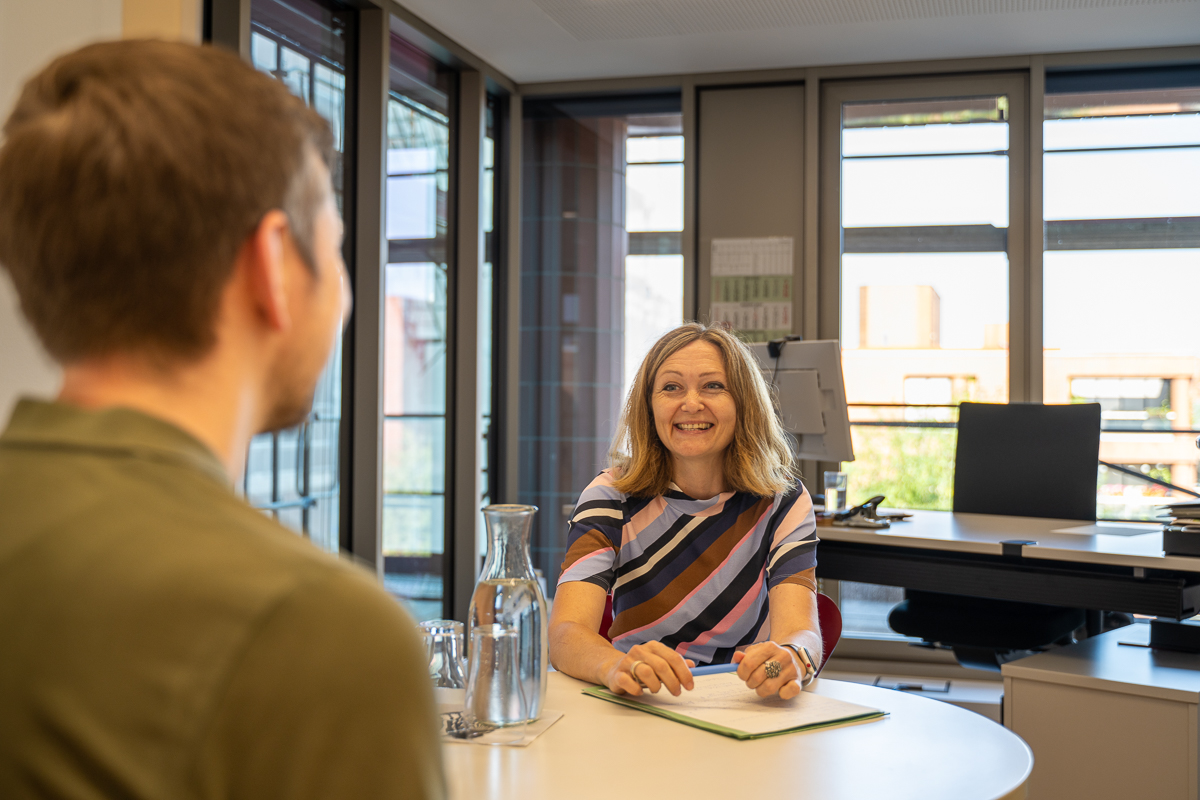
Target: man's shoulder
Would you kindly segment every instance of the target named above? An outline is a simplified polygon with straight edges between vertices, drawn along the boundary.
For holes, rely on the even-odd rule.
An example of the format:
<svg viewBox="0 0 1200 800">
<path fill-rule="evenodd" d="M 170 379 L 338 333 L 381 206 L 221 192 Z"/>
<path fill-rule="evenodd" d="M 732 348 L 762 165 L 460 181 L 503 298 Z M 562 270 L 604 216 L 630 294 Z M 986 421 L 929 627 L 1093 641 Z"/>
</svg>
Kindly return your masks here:
<svg viewBox="0 0 1200 800">
<path fill-rule="evenodd" d="M 49 590 L 78 580 L 68 572 L 75 560 L 89 558 L 88 585 L 99 603 L 112 606 L 157 598 L 168 604 L 182 603 L 199 615 L 207 608 L 223 608 L 226 621 L 238 616 L 246 622 L 303 585 L 318 591 L 331 580 L 365 584 L 387 600 L 386 595 L 362 570 L 318 549 L 314 544 L 252 506 L 219 481 L 183 465 L 140 460 L 90 459 L 86 457 L 52 457 L 47 454 L 24 462 L 0 457 L 0 575 L 25 575 Z"/>
</svg>

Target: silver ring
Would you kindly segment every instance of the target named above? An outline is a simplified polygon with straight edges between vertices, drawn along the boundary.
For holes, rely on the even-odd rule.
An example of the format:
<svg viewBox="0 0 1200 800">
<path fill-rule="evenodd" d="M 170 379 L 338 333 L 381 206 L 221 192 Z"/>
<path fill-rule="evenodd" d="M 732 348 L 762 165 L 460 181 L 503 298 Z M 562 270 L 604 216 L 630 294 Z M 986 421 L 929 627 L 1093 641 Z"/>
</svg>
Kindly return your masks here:
<svg viewBox="0 0 1200 800">
<path fill-rule="evenodd" d="M 637 681 L 640 686 L 647 686 L 636 674 L 636 669 L 638 665 L 646 664 L 641 660 L 635 660 L 632 664 L 630 668 L 630 673 L 633 678 Z"/>
<path fill-rule="evenodd" d="M 779 677 L 782 670 L 782 666 L 780 662 L 772 660 L 764 663 L 763 667 L 767 678 L 772 679 Z"/>
</svg>

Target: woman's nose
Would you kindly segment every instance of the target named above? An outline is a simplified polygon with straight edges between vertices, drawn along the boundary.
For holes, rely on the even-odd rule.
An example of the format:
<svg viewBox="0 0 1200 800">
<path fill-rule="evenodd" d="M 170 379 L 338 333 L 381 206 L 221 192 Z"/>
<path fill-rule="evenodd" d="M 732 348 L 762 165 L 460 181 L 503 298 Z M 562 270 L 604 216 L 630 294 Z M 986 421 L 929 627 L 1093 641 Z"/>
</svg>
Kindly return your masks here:
<svg viewBox="0 0 1200 800">
<path fill-rule="evenodd" d="M 703 405 L 698 391 L 691 390 L 686 393 L 682 410 L 687 411 L 692 411 L 699 410 Z"/>
</svg>

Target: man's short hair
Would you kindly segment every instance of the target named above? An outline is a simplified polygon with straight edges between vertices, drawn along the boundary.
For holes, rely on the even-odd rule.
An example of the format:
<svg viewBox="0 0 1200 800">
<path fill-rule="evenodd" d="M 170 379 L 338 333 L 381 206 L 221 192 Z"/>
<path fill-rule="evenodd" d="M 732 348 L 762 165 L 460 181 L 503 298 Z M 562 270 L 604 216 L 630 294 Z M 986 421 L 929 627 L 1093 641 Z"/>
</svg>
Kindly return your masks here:
<svg viewBox="0 0 1200 800">
<path fill-rule="evenodd" d="M 279 83 L 230 54 L 214 48 L 159 41 L 120 41 L 92 45 L 60 57 L 27 82 L 3 130 L 6 140 L 0 150 L 0 264 L 10 272 L 24 313 L 52 357 L 65 364 L 129 351 L 171 360 L 199 358 L 213 346 L 218 305 L 240 247 L 270 209 L 283 209 L 300 253 L 311 267 L 314 220 L 329 189 L 312 160 L 333 161 L 332 138 L 328 125 Z"/>
</svg>

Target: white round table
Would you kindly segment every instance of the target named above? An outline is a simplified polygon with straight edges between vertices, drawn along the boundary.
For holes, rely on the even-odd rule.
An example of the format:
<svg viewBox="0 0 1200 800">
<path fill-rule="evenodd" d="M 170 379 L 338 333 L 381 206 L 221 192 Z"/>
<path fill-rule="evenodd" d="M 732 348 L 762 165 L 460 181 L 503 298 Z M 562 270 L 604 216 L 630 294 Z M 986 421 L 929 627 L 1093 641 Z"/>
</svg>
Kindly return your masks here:
<svg viewBox="0 0 1200 800">
<path fill-rule="evenodd" d="M 820 678 L 807 690 L 890 712 L 885 719 L 756 740 L 739 741 L 580 694 L 587 684 L 558 673 L 550 673 L 546 707 L 566 715 L 525 748 L 454 743 L 442 748 L 452 800 L 572 800 L 630 798 L 669 800 L 692 797 L 768 800 L 792 797 L 843 800 L 922 798 L 932 800 L 993 800 L 1025 797 L 1033 760 L 1029 747 L 1012 732 L 977 714 L 951 705 L 897 691 Z"/>
</svg>

